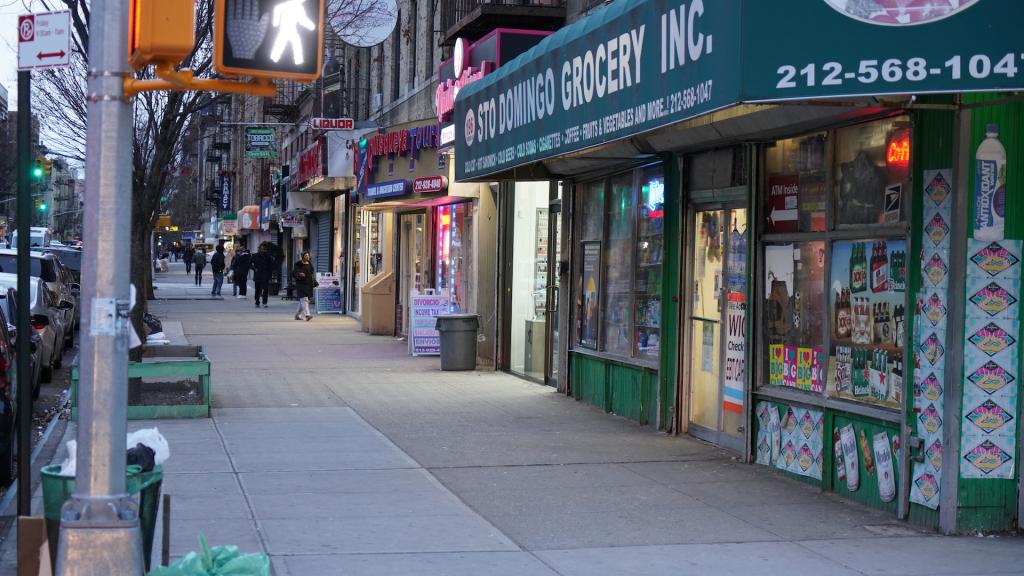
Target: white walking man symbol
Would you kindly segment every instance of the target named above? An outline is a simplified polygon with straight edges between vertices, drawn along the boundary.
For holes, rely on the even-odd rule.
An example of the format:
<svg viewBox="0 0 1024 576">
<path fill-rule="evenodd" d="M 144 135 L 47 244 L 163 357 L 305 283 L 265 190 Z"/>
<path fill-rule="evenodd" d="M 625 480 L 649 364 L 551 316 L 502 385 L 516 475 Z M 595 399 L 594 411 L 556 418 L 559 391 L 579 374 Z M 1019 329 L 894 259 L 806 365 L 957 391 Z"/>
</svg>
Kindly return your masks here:
<svg viewBox="0 0 1024 576">
<path fill-rule="evenodd" d="M 316 24 L 307 17 L 304 6 L 305 0 L 287 0 L 278 4 L 273 8 L 272 19 L 272 26 L 278 29 L 278 33 L 273 45 L 270 57 L 275 63 L 279 61 L 285 49 L 290 45 L 292 50 L 294 62 L 297 66 L 303 64 L 304 59 L 301 39 L 298 29 L 298 25 L 310 31 L 316 30 Z"/>
</svg>

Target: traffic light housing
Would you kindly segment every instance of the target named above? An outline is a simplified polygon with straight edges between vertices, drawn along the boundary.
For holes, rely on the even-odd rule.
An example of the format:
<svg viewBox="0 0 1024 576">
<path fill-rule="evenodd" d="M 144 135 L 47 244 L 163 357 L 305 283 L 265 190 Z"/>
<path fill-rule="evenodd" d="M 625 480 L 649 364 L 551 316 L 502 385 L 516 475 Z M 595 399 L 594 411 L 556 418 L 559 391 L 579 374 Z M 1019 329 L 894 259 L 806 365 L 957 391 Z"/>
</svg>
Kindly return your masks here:
<svg viewBox="0 0 1024 576">
<path fill-rule="evenodd" d="M 215 0 L 214 67 L 223 75 L 313 82 L 320 76 L 323 57 L 324 0 Z"/>
<path fill-rule="evenodd" d="M 41 162 L 40 161 L 36 161 L 32 169 L 32 177 L 37 180 L 41 180 L 44 176 L 45 172 Z"/>
<path fill-rule="evenodd" d="M 40 160 L 40 164 L 42 168 L 44 177 L 49 178 L 52 173 L 52 169 L 53 161 L 50 159 L 45 157 Z"/>
<path fill-rule="evenodd" d="M 195 24 L 195 2 L 191 0 L 129 0 L 129 61 L 136 70 L 149 66 L 163 64 L 174 67 L 183 60 L 193 49 L 195 42 L 194 34 Z"/>
</svg>

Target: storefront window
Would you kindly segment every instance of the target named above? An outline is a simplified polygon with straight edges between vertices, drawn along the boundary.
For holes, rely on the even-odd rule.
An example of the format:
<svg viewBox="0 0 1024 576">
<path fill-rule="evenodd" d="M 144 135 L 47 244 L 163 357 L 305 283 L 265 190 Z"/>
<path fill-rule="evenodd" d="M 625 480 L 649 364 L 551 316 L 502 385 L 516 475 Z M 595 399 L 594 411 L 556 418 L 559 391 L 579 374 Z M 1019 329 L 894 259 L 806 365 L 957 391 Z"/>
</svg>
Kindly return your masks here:
<svg viewBox="0 0 1024 576">
<path fill-rule="evenodd" d="M 907 241 L 901 233 L 880 234 L 886 224 L 902 223 L 907 213 L 902 192 L 910 190 L 908 176 L 910 131 L 905 118 L 884 120 L 777 143 L 766 152 L 767 179 L 763 196 L 766 232 L 771 240 L 762 244 L 764 258 L 761 383 L 898 409 L 903 395 L 907 265 Z M 850 229 L 867 227 L 875 232 L 860 238 Z M 826 189 L 831 190 L 833 203 L 826 202 Z M 830 138 L 836 143 L 832 149 L 827 145 Z"/>
<path fill-rule="evenodd" d="M 632 292 L 630 287 L 632 254 L 633 194 L 633 176 L 631 172 L 611 179 L 609 196 L 605 211 L 605 217 L 607 224 L 607 236 L 604 253 L 604 288 L 602 318 L 602 333 L 604 351 L 629 357 L 631 351 L 630 306 Z"/>
<path fill-rule="evenodd" d="M 836 133 L 836 223 L 839 228 L 870 224 L 900 223 L 905 219 L 904 193 L 909 194 L 910 133 L 906 120 L 876 122 L 839 129 Z"/>
<path fill-rule="evenodd" d="M 450 299 L 450 308 L 452 312 L 469 312 L 469 292 L 472 275 L 472 203 L 460 203 L 439 207 L 436 211 L 436 288 L 443 293 L 448 294 Z"/>
<path fill-rule="evenodd" d="M 665 182 L 660 168 L 642 170 L 640 177 L 640 189 L 639 194 L 634 295 L 635 307 L 635 325 L 634 354 L 639 357 L 658 359 L 660 347 L 661 281 L 664 223 Z"/>
<path fill-rule="evenodd" d="M 766 218 L 765 232 L 770 233 L 821 232 L 826 231 L 826 182 L 827 134 L 817 134 L 809 136 L 780 141 L 766 150 L 766 166 L 768 174 L 766 204 L 764 213 Z"/>
<path fill-rule="evenodd" d="M 577 300 L 577 345 L 620 356 L 656 361 L 660 353 L 661 275 L 665 190 L 664 178 L 660 166 L 617 175 L 609 179 L 581 185 L 579 194 L 580 282 Z"/>
<path fill-rule="evenodd" d="M 363 223 L 366 214 L 361 207 L 356 206 L 352 214 L 352 236 L 351 240 L 352 256 L 349 297 L 349 311 L 356 314 L 360 313 L 360 307 L 361 289 L 363 284 L 362 265 L 363 267 L 362 256 L 364 252 L 363 241 L 365 234 Z"/>
<path fill-rule="evenodd" d="M 822 393 L 825 383 L 825 346 L 822 320 L 825 312 L 824 284 L 825 280 L 825 244 L 822 240 L 813 242 L 771 244 L 764 246 L 765 278 L 765 293 L 763 325 L 768 354 L 765 360 L 768 384 Z M 806 374 L 799 368 L 806 368 Z"/>
</svg>

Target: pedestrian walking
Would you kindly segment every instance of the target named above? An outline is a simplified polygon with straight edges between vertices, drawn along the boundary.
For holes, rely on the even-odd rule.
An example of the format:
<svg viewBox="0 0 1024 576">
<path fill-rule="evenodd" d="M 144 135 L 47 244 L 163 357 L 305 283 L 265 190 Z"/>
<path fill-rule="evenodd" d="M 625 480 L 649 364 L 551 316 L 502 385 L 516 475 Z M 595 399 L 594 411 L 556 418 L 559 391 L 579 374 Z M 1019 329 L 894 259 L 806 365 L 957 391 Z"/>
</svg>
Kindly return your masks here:
<svg viewBox="0 0 1024 576">
<path fill-rule="evenodd" d="M 274 262 L 273 258 L 269 251 L 267 243 L 259 245 L 257 254 L 251 257 L 251 268 L 254 274 L 255 296 L 255 306 L 258 308 L 262 302 L 264 308 L 268 307 L 269 284 L 271 279 Z"/>
<path fill-rule="evenodd" d="M 202 273 L 207 261 L 205 252 L 201 249 L 195 249 L 193 259 L 193 264 L 195 268 L 195 286 L 202 286 Z"/>
<path fill-rule="evenodd" d="M 213 287 L 211 293 L 214 296 L 220 296 L 224 279 L 225 261 L 225 250 L 222 243 L 216 247 L 215 252 L 210 261 L 213 278 Z"/>
<path fill-rule="evenodd" d="M 192 269 L 194 254 L 195 251 L 191 243 L 185 245 L 183 252 L 183 257 L 185 264 L 186 274 L 192 274 Z"/>
<path fill-rule="evenodd" d="M 293 269 L 292 277 L 295 283 L 295 289 L 298 300 L 298 306 L 294 318 L 301 321 L 300 314 L 304 315 L 304 320 L 309 321 L 312 317 L 309 311 L 309 302 L 312 297 L 315 284 L 314 279 L 315 274 L 312 266 L 309 252 L 303 252 L 300 261 L 296 262 Z"/>
<path fill-rule="evenodd" d="M 247 295 L 247 282 L 252 260 L 250 252 L 246 248 L 241 248 L 232 260 L 231 271 L 234 286 L 233 290 L 237 298 L 245 299 Z"/>
</svg>

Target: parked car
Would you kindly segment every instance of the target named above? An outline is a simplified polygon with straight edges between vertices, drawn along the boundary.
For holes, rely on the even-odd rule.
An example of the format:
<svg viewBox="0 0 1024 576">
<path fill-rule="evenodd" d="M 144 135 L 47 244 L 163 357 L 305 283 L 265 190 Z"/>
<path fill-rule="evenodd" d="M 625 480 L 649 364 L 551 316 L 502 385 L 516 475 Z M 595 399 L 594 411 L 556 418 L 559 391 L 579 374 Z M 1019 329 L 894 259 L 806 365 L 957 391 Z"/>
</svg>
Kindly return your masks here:
<svg viewBox="0 0 1024 576">
<path fill-rule="evenodd" d="M 0 312 L 0 486 L 5 486 L 13 480 L 15 475 L 14 464 L 14 456 L 16 445 L 17 386 L 15 348 L 14 342 L 8 329 L 9 325 L 7 318 Z"/>
<path fill-rule="evenodd" d="M 69 248 L 56 248 L 52 247 L 44 249 L 44 252 L 54 254 L 62 265 L 70 272 L 74 283 L 80 283 L 82 255 L 82 251 L 77 249 Z"/>
<path fill-rule="evenodd" d="M 30 255 L 31 265 L 30 276 L 42 278 L 50 291 L 57 295 L 56 303 L 58 307 L 63 300 L 71 303 L 71 307 L 59 307 L 63 320 L 61 326 L 64 330 L 63 336 L 65 343 L 64 347 L 69 348 L 73 346 L 74 331 L 79 319 L 78 296 L 80 289 L 79 284 L 68 281 L 69 276 L 61 272 L 61 264 L 55 254 L 38 251 L 31 251 Z M 17 271 L 17 250 L 0 250 L 0 272 L 11 273 Z"/>
<path fill-rule="evenodd" d="M 70 302 L 58 300 L 39 277 L 32 277 L 30 284 L 30 322 L 33 329 L 39 334 L 42 344 L 42 352 L 40 378 L 42 382 L 51 382 L 53 370 L 61 367 L 65 341 L 63 337 L 65 330 L 64 322 L 65 312 L 73 306 Z M 17 289 L 17 275 L 8 273 L 0 273 L 0 289 Z"/>
<path fill-rule="evenodd" d="M 42 338 L 39 333 L 34 330 L 30 330 L 30 364 L 32 375 L 31 381 L 34 399 L 39 397 L 41 386 L 41 374 L 43 349 Z M 16 346 L 17 298 L 15 289 L 0 290 L 0 312 L 7 321 L 12 345 Z"/>
</svg>

